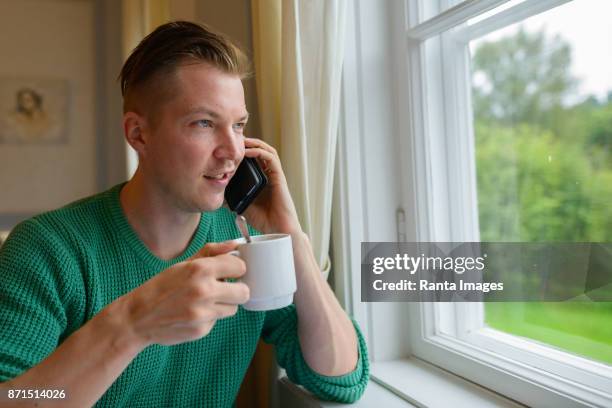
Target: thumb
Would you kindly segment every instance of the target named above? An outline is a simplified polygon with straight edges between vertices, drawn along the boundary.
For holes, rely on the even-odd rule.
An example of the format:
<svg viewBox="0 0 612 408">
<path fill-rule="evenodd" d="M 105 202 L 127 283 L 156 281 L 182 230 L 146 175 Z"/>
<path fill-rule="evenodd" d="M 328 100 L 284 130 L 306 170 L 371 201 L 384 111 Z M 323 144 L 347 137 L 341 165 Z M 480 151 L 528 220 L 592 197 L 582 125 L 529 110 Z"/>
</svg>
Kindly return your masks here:
<svg viewBox="0 0 612 408">
<path fill-rule="evenodd" d="M 239 243 L 234 241 L 226 241 L 218 243 L 208 243 L 189 259 L 198 259 L 198 258 L 215 256 L 227 253 L 235 249 Z"/>
</svg>

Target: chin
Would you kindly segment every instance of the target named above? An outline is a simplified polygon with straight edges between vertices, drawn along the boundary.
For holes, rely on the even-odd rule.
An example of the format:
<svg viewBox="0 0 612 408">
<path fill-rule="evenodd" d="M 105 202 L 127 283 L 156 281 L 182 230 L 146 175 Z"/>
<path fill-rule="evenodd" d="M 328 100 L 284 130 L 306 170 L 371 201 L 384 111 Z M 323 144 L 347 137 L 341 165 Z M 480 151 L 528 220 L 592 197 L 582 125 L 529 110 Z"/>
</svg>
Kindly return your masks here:
<svg viewBox="0 0 612 408">
<path fill-rule="evenodd" d="M 197 206 L 200 212 L 208 212 L 215 211 L 222 207 L 222 206 L 224 202 L 224 197 L 222 196 L 219 198 L 211 199 L 207 200 L 204 202 L 200 202 L 198 206 Z"/>
</svg>

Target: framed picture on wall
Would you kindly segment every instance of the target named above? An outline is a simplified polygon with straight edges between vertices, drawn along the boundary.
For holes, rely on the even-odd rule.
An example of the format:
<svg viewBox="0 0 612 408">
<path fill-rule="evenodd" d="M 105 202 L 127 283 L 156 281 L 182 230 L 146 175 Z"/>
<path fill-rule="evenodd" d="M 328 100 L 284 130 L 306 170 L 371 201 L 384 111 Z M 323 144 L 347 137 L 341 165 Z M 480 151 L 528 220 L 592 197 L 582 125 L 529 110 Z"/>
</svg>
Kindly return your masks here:
<svg viewBox="0 0 612 408">
<path fill-rule="evenodd" d="M 69 132 L 67 128 L 69 103 L 68 81 L 64 79 L 32 78 L 14 78 L 0 77 L 0 143 L 7 144 L 54 144 L 67 142 Z"/>
<path fill-rule="evenodd" d="M 93 0 L 67 1 L 36 0 L 23 2 L 0 1 L 0 54 L 2 58 L 0 65 L 0 231 L 13 229 L 18 223 L 35 215 L 58 208 L 106 189 L 126 179 L 125 160 L 126 144 L 122 136 L 122 97 L 116 78 L 123 62 L 122 37 L 120 31 L 121 2 Z"/>
</svg>

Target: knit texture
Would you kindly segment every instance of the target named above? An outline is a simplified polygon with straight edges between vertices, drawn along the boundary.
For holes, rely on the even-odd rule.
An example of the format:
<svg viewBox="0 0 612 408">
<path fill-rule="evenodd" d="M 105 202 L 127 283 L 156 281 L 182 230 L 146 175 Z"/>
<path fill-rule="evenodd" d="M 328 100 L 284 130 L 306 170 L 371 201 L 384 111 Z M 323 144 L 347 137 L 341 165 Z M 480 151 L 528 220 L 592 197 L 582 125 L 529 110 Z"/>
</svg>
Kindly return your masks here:
<svg viewBox="0 0 612 408">
<path fill-rule="evenodd" d="M 199 226 L 183 255 L 171 260 L 162 260 L 151 253 L 138 237 L 127 221 L 119 202 L 120 184 L 105 192 L 83 199 L 59 209 L 39 215 L 18 225 L 0 249 L 0 382 L 16 377 L 41 361 L 69 336 L 115 299 L 129 292 L 168 267 L 193 255 L 206 243 L 223 241 L 239 237 L 232 214 L 225 208 L 202 214 Z M 227 407 L 233 404 L 260 337 L 275 346 L 278 361 L 292 381 L 302 385 L 320 398 L 342 402 L 352 402 L 358 399 L 365 389 L 369 375 L 366 345 L 358 326 L 353 319 L 359 343 L 359 359 L 356 369 L 347 375 L 332 377 L 319 375 L 309 368 L 302 355 L 297 334 L 297 314 L 294 304 L 282 309 L 265 312 L 248 311 L 240 307 L 234 316 L 218 320 L 209 334 L 198 340 L 172 346 L 152 345 L 143 350 L 129 365 L 97 403 L 95 407 Z"/>
</svg>

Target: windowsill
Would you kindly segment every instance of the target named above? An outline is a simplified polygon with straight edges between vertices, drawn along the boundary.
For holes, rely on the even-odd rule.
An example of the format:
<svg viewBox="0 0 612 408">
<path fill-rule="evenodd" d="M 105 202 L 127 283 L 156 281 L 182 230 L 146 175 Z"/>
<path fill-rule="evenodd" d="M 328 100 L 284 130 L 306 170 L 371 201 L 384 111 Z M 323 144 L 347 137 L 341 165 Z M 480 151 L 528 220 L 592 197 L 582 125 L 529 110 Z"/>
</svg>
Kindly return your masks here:
<svg viewBox="0 0 612 408">
<path fill-rule="evenodd" d="M 382 386 L 371 379 L 361 399 L 352 404 L 344 404 L 320 400 L 303 388 L 294 384 L 286 376 L 278 379 L 278 386 L 280 407 L 288 406 L 298 408 L 319 408 L 346 407 L 369 408 L 373 407 L 398 408 L 412 408 L 416 406 L 408 402 Z"/>
<path fill-rule="evenodd" d="M 421 360 L 414 358 L 371 364 L 371 375 L 387 385 L 400 395 L 419 406 L 436 407 L 448 406 L 459 407 L 508 407 L 517 408 L 522 406 L 507 398 Z"/>
<path fill-rule="evenodd" d="M 443 407 L 452 405 L 454 407 L 506 407 L 517 408 L 522 406 L 506 398 L 416 358 L 378 363 L 371 363 L 371 379 L 362 398 L 354 404 L 341 404 L 318 400 L 311 394 L 303 388 L 294 384 L 286 377 L 279 379 L 279 394 L 280 406 L 329 408 L 345 406 L 362 407 L 382 406 L 387 407 Z"/>
</svg>

